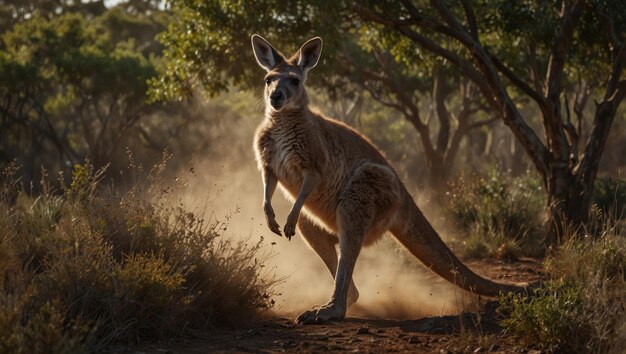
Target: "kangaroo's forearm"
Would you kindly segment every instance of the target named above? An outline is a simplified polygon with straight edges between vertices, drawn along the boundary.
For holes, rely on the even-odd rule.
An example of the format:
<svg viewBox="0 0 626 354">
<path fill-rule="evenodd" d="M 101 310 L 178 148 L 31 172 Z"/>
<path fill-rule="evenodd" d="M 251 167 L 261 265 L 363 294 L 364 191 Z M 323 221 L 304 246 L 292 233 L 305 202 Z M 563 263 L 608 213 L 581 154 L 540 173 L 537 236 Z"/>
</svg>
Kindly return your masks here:
<svg viewBox="0 0 626 354">
<path fill-rule="evenodd" d="M 318 175 L 313 173 L 308 173 L 304 175 L 301 187 L 297 197 L 293 205 L 291 213 L 299 213 L 305 202 L 308 197 L 318 184 L 320 179 Z"/>
<path fill-rule="evenodd" d="M 271 204 L 271 201 L 277 186 L 278 180 L 275 174 L 271 170 L 267 170 L 263 172 L 264 192 L 264 204 Z"/>
<path fill-rule="evenodd" d="M 286 236 L 290 239 L 295 233 L 296 224 L 298 220 L 300 212 L 306 200 L 311 193 L 319 183 L 320 178 L 317 174 L 305 173 L 303 179 L 301 187 L 295 202 L 288 216 L 287 221 L 285 225 L 284 232 Z"/>
</svg>

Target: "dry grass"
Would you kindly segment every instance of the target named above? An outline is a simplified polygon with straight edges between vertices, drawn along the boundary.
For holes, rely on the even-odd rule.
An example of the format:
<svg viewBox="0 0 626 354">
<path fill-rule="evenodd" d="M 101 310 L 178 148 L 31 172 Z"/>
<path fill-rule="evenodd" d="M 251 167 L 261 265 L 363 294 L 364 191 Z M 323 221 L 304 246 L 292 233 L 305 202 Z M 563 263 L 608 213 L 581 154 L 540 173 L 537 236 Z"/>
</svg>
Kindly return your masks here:
<svg viewBox="0 0 626 354">
<path fill-rule="evenodd" d="M 626 234 L 623 229 L 612 227 L 613 222 L 605 222 L 606 227 L 599 236 L 572 233 L 565 244 L 546 260 L 546 269 L 550 277 L 544 288 L 536 290 L 534 296 L 529 299 L 519 296 L 508 296 L 501 299 L 501 312 L 507 316 L 502 322 L 507 331 L 529 344 L 552 352 L 574 352 L 617 353 L 626 348 L 626 262 Z"/>
<path fill-rule="evenodd" d="M 188 334 L 190 330 L 237 324 L 251 319 L 261 311 L 271 306 L 270 290 L 274 280 L 262 274 L 263 249 L 260 242 L 233 241 L 224 235 L 227 224 L 215 218 L 188 212 L 177 202 L 175 188 L 167 187 L 161 177 L 162 165 L 157 166 L 147 176 L 145 183 L 134 183 L 127 189 L 98 187 L 102 173 L 87 165 L 76 167 L 71 184 L 58 191 L 51 191 L 47 183 L 42 183 L 42 193 L 37 196 L 28 195 L 14 178 L 17 168 L 13 165 L 5 171 L 0 186 L 0 352 L 78 352 L 99 350 L 112 342 L 133 341 L 164 336 Z"/>
</svg>

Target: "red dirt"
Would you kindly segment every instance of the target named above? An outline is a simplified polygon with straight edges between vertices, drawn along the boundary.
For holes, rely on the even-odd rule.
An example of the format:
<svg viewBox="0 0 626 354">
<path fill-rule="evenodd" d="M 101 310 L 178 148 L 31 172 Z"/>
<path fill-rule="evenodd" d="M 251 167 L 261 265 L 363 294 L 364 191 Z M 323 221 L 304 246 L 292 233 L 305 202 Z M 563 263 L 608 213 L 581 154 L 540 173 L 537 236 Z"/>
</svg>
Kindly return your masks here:
<svg viewBox="0 0 626 354">
<path fill-rule="evenodd" d="M 193 339 L 183 339 L 145 345 L 140 348 L 133 348 L 130 352 L 157 353 L 205 353 L 212 352 L 271 353 L 282 352 L 301 353 L 330 352 L 366 352 L 373 353 L 396 352 L 429 353 L 471 353 L 486 352 L 509 353 L 535 353 L 539 352 L 521 346 L 503 334 L 498 322 L 496 311 L 497 303 L 493 301 L 487 302 L 481 301 L 481 312 L 449 316 L 429 317 L 410 320 L 348 318 L 343 321 L 317 325 L 295 325 L 292 320 L 297 314 L 289 314 L 289 318 L 274 315 L 241 329 L 211 331 Z M 498 279 L 507 282 L 532 282 L 541 278 L 542 267 L 539 262 L 529 259 L 524 259 L 511 263 L 494 260 L 466 261 L 468 265 L 478 273 L 493 279 Z M 128 352 L 130 348 L 118 348 L 115 352 Z"/>
</svg>

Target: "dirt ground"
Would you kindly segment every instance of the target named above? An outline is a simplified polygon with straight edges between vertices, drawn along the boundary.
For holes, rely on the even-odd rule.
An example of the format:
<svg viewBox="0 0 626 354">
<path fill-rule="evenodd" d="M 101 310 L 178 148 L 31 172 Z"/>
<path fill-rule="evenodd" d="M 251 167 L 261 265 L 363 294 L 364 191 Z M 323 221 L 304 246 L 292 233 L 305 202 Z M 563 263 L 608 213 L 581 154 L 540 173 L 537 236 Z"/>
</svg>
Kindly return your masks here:
<svg viewBox="0 0 626 354">
<path fill-rule="evenodd" d="M 300 353 L 337 352 L 382 353 L 386 352 L 413 353 L 475 353 L 486 352 L 509 353 L 538 353 L 538 351 L 523 347 L 503 334 L 498 324 L 495 301 L 480 301 L 480 311 L 472 313 L 468 312 L 457 315 L 419 318 L 412 320 L 400 320 L 348 317 L 345 321 L 316 325 L 297 325 L 292 322 L 297 314 L 270 315 L 265 319 L 241 329 L 231 330 L 219 330 L 201 334 L 195 339 L 179 339 L 132 348 L 112 348 L 112 352 L 125 353 L 215 353 L 225 352 L 254 353 L 275 353 L 279 352 Z M 510 263 L 494 260 L 469 261 L 465 262 L 479 274 L 505 282 L 531 282 L 541 279 L 542 269 L 540 262 L 530 259 L 523 259 Z"/>
</svg>

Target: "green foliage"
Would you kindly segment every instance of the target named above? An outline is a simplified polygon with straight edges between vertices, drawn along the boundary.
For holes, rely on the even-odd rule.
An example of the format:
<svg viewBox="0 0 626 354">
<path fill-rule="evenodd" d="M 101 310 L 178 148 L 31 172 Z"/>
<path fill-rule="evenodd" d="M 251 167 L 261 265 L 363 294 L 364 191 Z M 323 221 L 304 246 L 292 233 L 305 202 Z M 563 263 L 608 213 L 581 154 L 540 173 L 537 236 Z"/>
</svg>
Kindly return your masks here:
<svg viewBox="0 0 626 354">
<path fill-rule="evenodd" d="M 488 178 L 476 178 L 469 180 L 462 177 L 451 183 L 451 191 L 447 193 L 445 212 L 467 237 L 462 242 L 462 247 L 467 257 L 483 257 L 489 255 L 496 255 L 506 258 L 515 258 L 520 255 L 538 255 L 541 251 L 541 239 L 543 235 L 541 212 L 545 204 L 542 189 L 537 181 L 529 175 L 513 178 L 494 169 Z"/>
<path fill-rule="evenodd" d="M 155 54 L 161 49 L 157 42 L 147 39 L 164 27 L 164 19 L 156 15 L 154 20 L 139 15 L 132 19 L 118 8 L 104 12 L 100 17 L 88 17 L 80 12 L 68 11 L 58 15 L 45 16 L 37 11 L 32 12 L 31 17 L 16 24 L 2 34 L 0 42 L 0 95 L 3 99 L 0 104 L 0 164 L 15 158 L 28 169 L 38 169 L 41 164 L 54 172 L 89 158 L 96 166 L 101 167 L 115 155 L 119 143 L 143 117 L 160 107 L 146 103 L 147 80 L 157 75 Z M 135 30 L 135 37 L 124 30 Z"/>
<path fill-rule="evenodd" d="M 88 198 L 92 198 L 98 183 L 100 181 L 105 170 L 104 168 L 100 170 L 96 171 L 93 165 L 87 160 L 85 164 L 76 164 L 72 173 L 71 184 L 64 190 L 66 197 L 78 200 L 84 200 Z"/>
<path fill-rule="evenodd" d="M 462 242 L 462 251 L 464 256 L 468 258 L 486 258 L 490 256 L 493 256 L 494 252 L 491 248 L 489 244 L 488 245 L 484 236 L 477 233 L 470 233 Z"/>
<path fill-rule="evenodd" d="M 378 68 L 373 52 L 388 52 L 396 65 L 390 73 L 400 79 L 404 90 L 425 89 L 437 66 L 445 65 L 447 76 L 451 79 L 460 75 L 458 70 L 427 48 L 419 46 L 391 24 L 383 25 L 362 17 L 364 12 L 383 14 L 384 19 L 407 19 L 407 27 L 450 51 L 462 59 L 471 60 L 471 56 L 455 41 L 439 33 L 411 25 L 409 10 L 398 1 L 365 1 L 358 4 L 342 1 L 285 1 L 267 0 L 250 3 L 235 2 L 171 0 L 172 11 L 177 18 L 162 35 L 160 39 L 166 48 L 165 57 L 167 64 L 165 75 L 152 81 L 152 96 L 157 99 L 186 97 L 191 94 L 194 85 L 198 84 L 211 94 L 227 89 L 231 84 L 254 87 L 259 78 L 249 46 L 250 34 L 259 33 L 290 54 L 297 49 L 296 45 L 315 35 L 321 35 L 326 41 L 322 65 L 315 70 L 323 70 L 325 81 L 314 80 L 314 84 L 327 88 L 336 84 L 336 80 L 348 79 L 354 83 L 368 79 L 349 69 L 349 65 Z M 549 1 L 535 1 L 517 2 L 498 0 L 472 2 L 482 41 L 485 45 L 516 73 L 524 74 L 529 70 L 543 70 L 547 63 L 559 23 L 561 4 Z M 626 28 L 626 5 L 618 1 L 590 1 L 574 40 L 566 74 L 575 83 L 582 73 L 587 80 L 598 80 L 606 70 L 606 58 L 591 54 L 604 51 L 608 40 L 620 40 Z M 414 6 L 426 20 L 439 24 L 439 13 L 426 1 L 416 1 Z M 446 6 L 458 18 L 466 18 L 461 4 L 447 2 Z M 346 54 L 353 62 L 346 66 Z M 611 20 L 611 28 L 603 25 Z M 546 72 L 537 72 L 542 78 Z"/>
<path fill-rule="evenodd" d="M 261 274 L 263 254 L 261 241 L 252 245 L 226 237 L 227 223 L 185 211 L 176 196 L 176 189 L 166 186 L 161 174 L 165 165 L 158 165 L 148 176 L 149 185 L 133 185 L 127 190 L 96 188 L 102 172 L 88 165 L 75 166 L 72 183 L 59 194 L 52 193 L 46 185 L 43 194 L 34 200 L 22 190 L 15 199 L 2 193 L 0 204 L 0 232 L 0 351 L 6 352 L 74 352 L 99 350 L 111 342 L 130 341 L 186 334 L 190 330 L 241 323 L 249 320 L 272 304 L 269 293 L 273 281 Z M 9 177 L 18 171 L 14 168 L 6 171 L 0 191 L 16 187 L 15 182 Z"/>
<path fill-rule="evenodd" d="M 610 218 L 619 219 L 626 217 L 626 181 L 624 180 L 608 177 L 603 177 L 596 180 L 594 184 L 594 189 L 593 202 L 604 214 L 609 216 Z"/>
<path fill-rule="evenodd" d="M 606 228 L 603 236 L 597 239 L 573 237 L 546 260 L 546 269 L 551 279 L 540 289 L 536 289 L 531 297 L 510 294 L 500 298 L 501 306 L 499 310 L 505 317 L 501 323 L 507 331 L 533 346 L 551 351 L 608 353 L 623 349 L 626 342 L 626 309 L 622 306 L 626 298 L 626 241 L 623 230 Z"/>
<path fill-rule="evenodd" d="M 545 288 L 535 291 L 531 300 L 523 297 L 510 294 L 500 298 L 501 305 L 499 309 L 501 313 L 509 314 L 507 318 L 502 321 L 502 325 L 516 334 L 522 336 L 527 343 L 539 343 L 543 347 L 550 350 L 563 350 L 563 346 L 569 349 L 578 347 L 585 344 L 570 342 L 575 338 L 585 341 L 588 330 L 585 323 L 581 323 L 582 291 L 579 285 L 556 281 L 545 284 Z"/>
<path fill-rule="evenodd" d="M 484 22 L 491 31 L 499 36 L 490 37 L 488 44 L 511 63 L 509 67 L 519 72 L 529 67 L 531 52 L 521 48 L 531 48 L 542 64 L 539 68 L 545 68 L 558 31 L 553 30 L 560 25 L 561 3 L 549 1 L 538 1 L 516 2 L 500 0 L 494 2 L 485 2 L 483 7 L 477 14 L 484 17 Z M 610 69 L 607 48 L 608 43 L 615 41 L 611 46 L 623 41 L 626 28 L 626 3 L 619 1 L 594 0 L 588 2 L 573 40 L 565 73 L 573 84 L 582 77 L 592 86 L 600 85 Z M 542 76 L 547 73 L 539 72 Z"/>
<path fill-rule="evenodd" d="M 176 0 L 170 2 L 171 8 L 176 20 L 171 22 L 166 32 L 160 34 L 160 40 L 166 48 L 164 54 L 166 65 L 166 72 L 160 78 L 151 80 L 153 98 L 158 100 L 171 99 L 180 99 L 192 95 L 194 86 L 200 84 L 211 96 L 223 91 L 234 85 L 249 88 L 260 87 L 263 75 L 252 54 L 250 42 L 251 34 L 260 33 L 286 55 L 294 53 L 305 40 L 317 35 L 324 37 L 324 54 L 316 70 L 318 74 L 311 77 L 313 83 L 321 84 L 325 82 L 325 87 L 331 86 L 333 81 L 327 76 L 323 78 L 323 72 L 331 72 L 336 69 L 332 63 L 332 57 L 345 37 L 341 35 L 339 23 L 345 5 L 341 2 L 318 1 L 312 2 L 299 2 L 283 0 L 273 1 L 236 2 L 194 0 L 190 1 Z"/>
</svg>

